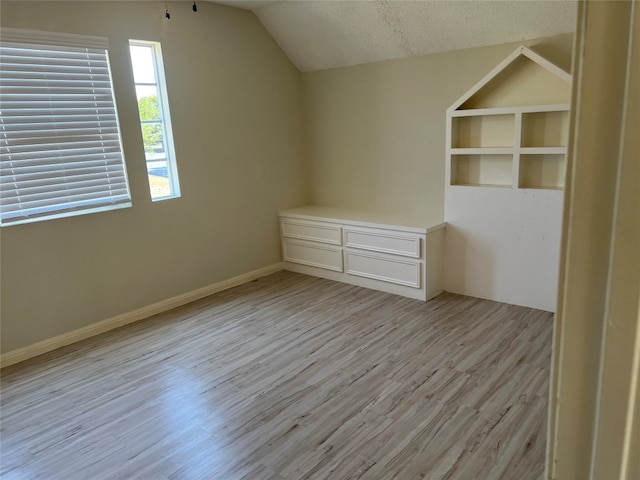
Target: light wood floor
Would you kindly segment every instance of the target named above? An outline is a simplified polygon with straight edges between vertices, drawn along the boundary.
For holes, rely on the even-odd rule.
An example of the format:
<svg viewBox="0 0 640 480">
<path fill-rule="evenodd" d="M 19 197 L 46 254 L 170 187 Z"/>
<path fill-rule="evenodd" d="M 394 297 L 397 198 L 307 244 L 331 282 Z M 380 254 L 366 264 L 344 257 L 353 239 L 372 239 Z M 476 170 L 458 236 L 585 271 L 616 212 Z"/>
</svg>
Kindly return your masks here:
<svg viewBox="0 0 640 480">
<path fill-rule="evenodd" d="M 543 475 L 552 318 L 550 313 L 445 293 L 428 303 L 287 272 L 281 272 L 156 317 L 59 350 L 4 370 L 1 387 L 1 470 L 3 480 L 175 479 L 270 480 L 326 479 L 539 480 Z"/>
</svg>

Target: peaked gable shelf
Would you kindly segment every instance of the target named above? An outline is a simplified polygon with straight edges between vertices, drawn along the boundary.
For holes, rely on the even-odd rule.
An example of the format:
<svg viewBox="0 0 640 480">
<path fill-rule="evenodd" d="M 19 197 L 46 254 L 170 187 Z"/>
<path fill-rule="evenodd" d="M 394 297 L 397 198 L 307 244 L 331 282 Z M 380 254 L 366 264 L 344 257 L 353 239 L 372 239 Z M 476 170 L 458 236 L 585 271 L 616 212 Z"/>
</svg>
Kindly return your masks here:
<svg viewBox="0 0 640 480">
<path fill-rule="evenodd" d="M 564 188 L 564 176 L 568 131 L 568 118 L 571 75 L 527 47 L 521 46 L 489 73 L 447 110 L 447 173 L 448 185 L 514 188 L 559 189 Z"/>
</svg>

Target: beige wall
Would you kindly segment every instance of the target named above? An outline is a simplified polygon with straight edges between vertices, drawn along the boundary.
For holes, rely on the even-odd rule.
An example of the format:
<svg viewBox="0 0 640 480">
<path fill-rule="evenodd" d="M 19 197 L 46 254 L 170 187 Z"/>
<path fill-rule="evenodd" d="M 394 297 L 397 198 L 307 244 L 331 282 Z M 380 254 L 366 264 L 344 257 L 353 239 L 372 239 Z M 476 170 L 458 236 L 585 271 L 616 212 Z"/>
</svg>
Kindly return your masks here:
<svg viewBox="0 0 640 480">
<path fill-rule="evenodd" d="M 6 26 L 105 36 L 110 38 L 112 73 L 134 206 L 129 209 L 1 228 L 2 352 L 6 352 L 280 261 L 276 210 L 307 203 L 306 171 L 302 162 L 300 75 L 252 13 L 201 2 L 196 15 L 188 2 L 170 3 L 171 21 L 164 20 L 164 2 L 1 2 L 1 25 Z M 127 44 L 128 39 L 161 40 L 183 198 L 152 203 L 150 199 Z"/>
<path fill-rule="evenodd" d="M 445 110 L 516 48 L 520 43 L 471 49 L 302 74 L 308 154 L 310 165 L 312 202 L 325 205 L 390 212 L 403 212 L 444 216 L 445 132 Z M 570 70 L 573 35 L 568 34 L 523 43 L 533 46 L 541 54 L 566 70 Z"/>
</svg>

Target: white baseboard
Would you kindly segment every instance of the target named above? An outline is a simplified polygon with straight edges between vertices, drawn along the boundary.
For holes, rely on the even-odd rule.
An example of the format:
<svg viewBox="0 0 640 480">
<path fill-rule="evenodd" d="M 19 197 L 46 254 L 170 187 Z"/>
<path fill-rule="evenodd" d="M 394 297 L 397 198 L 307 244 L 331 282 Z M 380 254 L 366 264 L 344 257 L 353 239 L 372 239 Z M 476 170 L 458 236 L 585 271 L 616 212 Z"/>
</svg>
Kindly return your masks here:
<svg viewBox="0 0 640 480">
<path fill-rule="evenodd" d="M 128 324 L 132 323 L 186 304 L 227 289 L 252 281 L 256 279 L 283 270 L 282 262 L 262 268 L 173 297 L 90 325 L 0 355 L 0 366 L 3 368 L 51 351 Z"/>
</svg>

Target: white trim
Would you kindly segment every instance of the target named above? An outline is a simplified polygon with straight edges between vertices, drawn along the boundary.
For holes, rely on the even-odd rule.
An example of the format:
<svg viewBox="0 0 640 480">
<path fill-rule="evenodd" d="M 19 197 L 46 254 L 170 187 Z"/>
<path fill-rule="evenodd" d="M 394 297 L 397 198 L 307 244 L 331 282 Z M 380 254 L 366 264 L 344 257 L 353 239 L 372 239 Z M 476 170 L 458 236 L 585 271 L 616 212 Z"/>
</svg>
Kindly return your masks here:
<svg viewBox="0 0 640 480">
<path fill-rule="evenodd" d="M 627 479 L 631 480 L 634 474 L 633 469 L 638 469 L 637 460 L 633 461 L 633 452 L 638 452 L 640 448 L 640 346 L 640 303 L 638 309 L 639 315 L 638 324 L 636 328 L 635 348 L 631 355 L 632 359 L 631 368 L 629 396 L 627 404 L 626 422 L 623 440 L 623 446 L 621 466 L 621 470 Z M 636 465 L 632 465 L 635 461 Z"/>
<path fill-rule="evenodd" d="M 572 107 L 569 111 L 569 132 L 567 140 L 567 154 L 565 160 L 565 182 L 562 232 L 561 237 L 560 264 L 558 279 L 558 293 L 552 338 L 552 347 L 548 410 L 547 411 L 547 426 L 545 456 L 545 471 L 544 478 L 550 480 L 557 480 L 557 461 L 561 440 L 558 436 L 560 425 L 560 398 L 563 388 L 563 377 L 560 373 L 564 367 L 565 359 L 563 349 L 567 333 L 567 327 L 564 319 L 566 283 L 566 261 L 569 231 L 569 219 L 573 214 L 573 206 L 571 199 L 574 183 L 573 179 L 575 168 L 573 156 L 576 150 L 579 125 L 577 121 L 580 117 L 582 106 L 579 100 L 582 96 L 582 85 L 586 37 L 587 9 L 586 2 L 578 2 L 576 27 L 572 55 L 572 71 L 574 75 L 571 87 L 571 96 L 570 103 Z"/>
<path fill-rule="evenodd" d="M 571 84 L 572 78 L 571 74 L 567 72 L 563 69 L 548 60 L 533 50 L 527 47 L 523 46 L 520 53 L 538 64 L 550 72 L 554 74 L 566 82 L 566 83 Z"/>
<path fill-rule="evenodd" d="M 6 42 L 12 42 L 53 45 L 58 45 L 74 47 L 108 49 L 109 47 L 109 39 L 105 37 L 83 35 L 55 32 L 3 27 L 0 31 L 0 40 Z"/>
<path fill-rule="evenodd" d="M 523 153 L 521 145 L 522 141 L 522 136 L 523 112 L 516 112 L 514 118 L 514 131 L 513 144 L 514 146 L 512 172 L 512 188 L 516 189 L 520 187 L 521 180 L 520 179 L 521 153 Z"/>
<path fill-rule="evenodd" d="M 542 113 L 560 111 L 569 111 L 570 107 L 569 104 L 551 104 L 549 105 L 538 105 L 516 106 L 491 107 L 474 109 L 456 110 L 451 112 L 451 117 L 463 117 L 487 115 L 503 115 L 519 113 Z"/>
<path fill-rule="evenodd" d="M 567 155 L 567 147 L 561 146 L 556 147 L 521 147 L 515 150 L 524 155 L 539 155 L 543 154 L 562 155 Z"/>
<path fill-rule="evenodd" d="M 265 267 L 176 296 L 93 324 L 0 355 L 0 366 L 3 368 L 91 337 L 152 316 L 192 302 L 208 296 L 277 272 L 283 269 L 283 264 L 281 262 Z"/>
<path fill-rule="evenodd" d="M 450 151 L 452 156 L 459 155 L 475 155 L 482 154 L 505 155 L 513 155 L 515 148 L 513 147 L 457 147 L 455 148 L 451 148 Z"/>
</svg>

